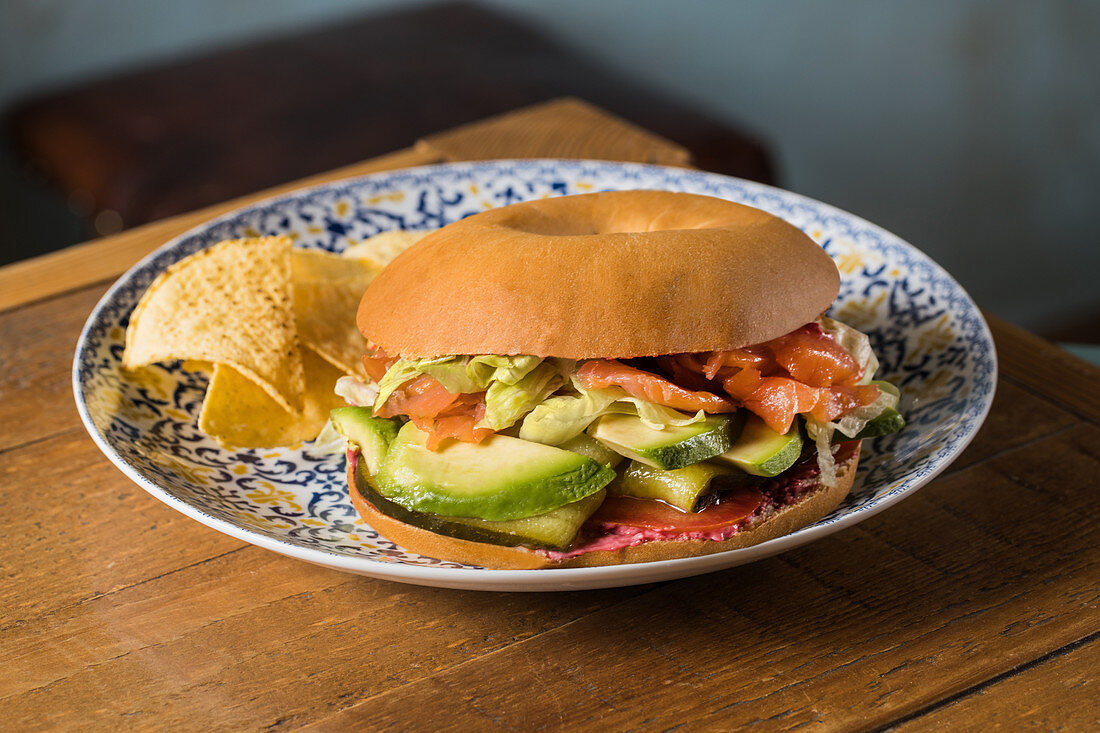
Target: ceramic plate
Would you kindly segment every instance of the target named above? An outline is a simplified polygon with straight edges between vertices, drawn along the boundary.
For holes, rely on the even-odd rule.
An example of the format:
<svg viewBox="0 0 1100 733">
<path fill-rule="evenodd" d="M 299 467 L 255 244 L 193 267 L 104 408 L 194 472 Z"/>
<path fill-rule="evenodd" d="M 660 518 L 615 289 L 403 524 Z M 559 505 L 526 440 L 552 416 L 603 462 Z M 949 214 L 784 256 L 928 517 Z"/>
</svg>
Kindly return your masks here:
<svg viewBox="0 0 1100 733">
<path fill-rule="evenodd" d="M 719 175 L 651 166 L 587 161 L 527 160 L 443 165 L 383 173 L 304 190 L 228 214 L 172 240 L 132 268 L 102 297 L 82 332 L 74 360 L 74 393 L 85 426 L 108 458 L 145 490 L 179 511 L 215 529 L 264 548 L 335 569 L 404 582 L 455 588 L 506 590 L 555 590 L 621 586 L 683 577 L 729 567 L 778 553 L 850 526 L 897 502 L 943 470 L 971 440 L 989 410 L 997 377 L 991 334 L 971 298 L 949 275 L 920 251 L 879 227 L 830 206 L 771 187 Z M 816 524 L 757 546 L 702 557 L 604 568 L 504 571 L 471 567 L 407 553 L 358 519 L 345 490 L 344 457 L 315 452 L 308 443 L 297 449 L 225 451 L 196 428 L 205 386 L 205 377 L 169 363 L 134 376 L 120 371 L 124 332 L 132 309 L 153 278 L 179 259 L 227 238 L 290 233 L 298 246 L 336 251 L 386 229 L 438 227 L 484 209 L 540 197 L 609 190 L 642 188 L 692 192 L 725 198 L 767 210 L 799 226 L 824 247 L 840 267 L 843 286 L 830 314 L 868 333 L 881 362 L 880 375 L 901 387 L 908 426 L 897 434 L 866 442 L 854 489 L 840 507 Z"/>
</svg>

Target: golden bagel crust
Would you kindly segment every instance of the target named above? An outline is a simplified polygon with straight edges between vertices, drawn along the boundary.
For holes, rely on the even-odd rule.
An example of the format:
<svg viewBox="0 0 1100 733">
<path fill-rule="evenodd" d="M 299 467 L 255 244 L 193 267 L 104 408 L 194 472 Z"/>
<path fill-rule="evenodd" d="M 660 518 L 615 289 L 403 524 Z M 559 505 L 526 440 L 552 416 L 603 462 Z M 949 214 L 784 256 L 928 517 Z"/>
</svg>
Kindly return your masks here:
<svg viewBox="0 0 1100 733">
<path fill-rule="evenodd" d="M 836 508 L 849 492 L 855 477 L 859 454 L 858 446 L 849 458 L 837 464 L 837 487 L 819 485 L 795 504 L 785 507 L 748 529 L 722 541 L 700 539 L 651 541 L 613 551 L 593 551 L 562 561 L 553 561 L 535 551 L 522 547 L 508 547 L 453 538 L 401 522 L 382 513 L 363 498 L 356 489 L 350 460 L 348 471 L 349 492 L 354 506 L 362 518 L 383 536 L 411 552 L 443 560 L 497 569 L 533 569 L 605 566 L 656 561 L 704 555 L 751 546 L 791 533 L 818 520 Z"/>
<path fill-rule="evenodd" d="M 830 257 L 799 228 L 757 209 L 713 197 L 660 191 L 620 191 L 536 200 L 486 211 L 439 229 L 398 256 L 369 285 L 358 309 L 357 324 L 364 335 L 392 356 L 421 357 L 463 354 L 532 355 L 570 358 L 629 357 L 735 348 L 776 338 L 818 317 L 836 299 L 840 277 Z"/>
</svg>

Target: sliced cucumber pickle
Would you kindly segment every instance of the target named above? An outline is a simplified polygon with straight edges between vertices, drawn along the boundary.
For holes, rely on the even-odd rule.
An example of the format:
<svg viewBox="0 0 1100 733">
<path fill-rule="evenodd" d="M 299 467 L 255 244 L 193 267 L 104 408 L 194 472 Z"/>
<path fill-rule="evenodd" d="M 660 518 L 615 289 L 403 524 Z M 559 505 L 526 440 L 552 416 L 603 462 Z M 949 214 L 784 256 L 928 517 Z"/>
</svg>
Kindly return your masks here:
<svg viewBox="0 0 1100 733">
<path fill-rule="evenodd" d="M 802 441 L 799 423 L 795 422 L 787 433 L 781 434 L 771 429 L 758 416 L 750 414 L 746 418 L 741 433 L 730 448 L 716 458 L 718 460 L 730 463 L 745 472 L 756 476 L 773 477 L 784 471 L 796 462 L 801 454 Z"/>
<path fill-rule="evenodd" d="M 731 447 L 731 418 L 726 415 L 711 415 L 701 421 L 684 426 L 673 426 L 662 429 L 651 428 L 634 415 L 604 415 L 588 429 L 589 434 L 609 448 L 624 456 L 652 467 L 667 470 L 678 469 L 721 454 Z"/>
<path fill-rule="evenodd" d="M 664 470 L 655 468 L 633 460 L 618 478 L 608 486 L 608 494 L 644 499 L 657 499 L 686 512 L 697 512 L 709 505 L 715 497 L 722 478 L 733 475 L 744 476 L 741 472 L 731 466 L 724 466 L 709 462 L 699 462 L 676 470 Z"/>
<path fill-rule="evenodd" d="M 365 499 L 381 512 L 399 521 L 440 534 L 467 540 L 507 546 L 522 546 L 566 551 L 573 542 L 582 525 L 601 505 L 606 494 L 603 490 L 545 513 L 516 520 L 494 521 L 462 517 L 451 517 L 435 514 L 412 511 L 380 495 L 365 466 L 360 462 L 355 474 L 356 488 Z"/>
<path fill-rule="evenodd" d="M 856 436 L 849 437 L 837 430 L 834 440 L 857 439 L 873 438 L 897 432 L 905 426 L 906 422 L 903 416 L 895 408 L 886 408 L 885 410 L 866 424 L 863 429 L 858 432 Z"/>
<path fill-rule="evenodd" d="M 575 452 L 593 459 L 600 463 L 614 468 L 625 458 L 585 433 L 581 433 L 559 445 L 559 448 Z"/>
<path fill-rule="evenodd" d="M 377 473 L 382 460 L 388 452 L 390 445 L 397 436 L 400 424 L 396 419 L 372 417 L 370 408 L 350 406 L 335 409 L 330 412 L 330 419 L 337 430 L 360 449 L 361 459 L 366 463 L 371 474 Z"/>
<path fill-rule="evenodd" d="M 468 517 L 495 521 L 519 519 L 545 513 L 596 493 L 612 480 L 616 474 L 611 468 L 581 454 L 555 447 L 498 434 L 489 437 L 479 444 L 449 441 L 434 452 L 426 447 L 427 435 L 410 422 L 401 428 L 375 478 L 379 495 L 410 510 L 454 517 Z"/>
<path fill-rule="evenodd" d="M 848 436 L 838 430 L 834 440 L 874 438 L 899 431 L 905 426 L 906 422 L 904 418 L 897 409 L 891 407 L 885 409 L 878 415 L 871 420 L 854 436 Z M 880 380 L 874 380 L 870 382 L 884 392 L 889 393 L 900 399 L 900 392 L 896 386 L 891 383 Z"/>
</svg>

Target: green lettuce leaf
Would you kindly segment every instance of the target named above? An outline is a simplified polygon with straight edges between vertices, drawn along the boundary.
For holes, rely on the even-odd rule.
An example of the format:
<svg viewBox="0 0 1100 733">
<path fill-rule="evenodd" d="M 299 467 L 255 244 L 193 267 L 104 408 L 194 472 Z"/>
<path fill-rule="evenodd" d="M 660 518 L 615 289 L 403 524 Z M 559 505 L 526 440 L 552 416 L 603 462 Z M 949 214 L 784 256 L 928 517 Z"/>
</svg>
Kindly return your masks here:
<svg viewBox="0 0 1100 733">
<path fill-rule="evenodd" d="M 451 357 L 443 360 L 425 360 L 419 363 L 422 372 L 435 378 L 452 394 L 479 392 L 486 389 L 490 380 L 483 377 L 470 367 L 470 357 Z"/>
<path fill-rule="evenodd" d="M 646 425 L 655 429 L 686 425 L 705 419 L 706 414 L 701 410 L 693 416 L 665 406 L 658 405 L 631 396 L 619 387 L 586 390 L 574 379 L 573 384 L 576 394 L 555 396 L 544 401 L 532 410 L 523 421 L 519 434 L 519 438 L 552 445 L 559 445 L 584 431 L 594 420 L 606 414 L 636 414 Z"/>
<path fill-rule="evenodd" d="M 498 431 L 510 426 L 541 403 L 563 384 L 564 378 L 555 364 L 548 362 L 542 362 L 513 385 L 501 380 L 494 380 L 489 386 L 486 393 L 486 412 L 478 427 L 488 427 Z"/>
<path fill-rule="evenodd" d="M 662 429 L 672 426 L 682 426 L 701 421 L 706 418 L 706 413 L 701 410 L 692 415 L 664 406 L 653 403 L 627 395 L 622 397 L 608 409 L 607 413 L 636 414 L 646 426 L 656 429 Z"/>
<path fill-rule="evenodd" d="M 528 355 L 510 356 L 483 355 L 479 356 L 447 356 L 424 359 L 399 359 L 391 365 L 378 385 L 379 390 L 374 405 L 380 408 L 398 388 L 421 374 L 427 374 L 435 378 L 452 394 L 474 393 L 488 390 L 494 385 L 516 386 L 544 362 L 542 358 Z M 554 360 L 551 372 L 558 373 L 562 367 L 558 360 Z"/>
<path fill-rule="evenodd" d="M 399 359 L 392 365 L 379 384 L 375 406 L 380 408 L 398 388 L 421 374 L 428 374 L 439 380 L 448 391 L 454 393 L 486 392 L 486 413 L 477 426 L 502 430 L 522 419 L 520 438 L 552 445 L 557 445 L 583 432 L 592 421 L 605 414 L 636 414 L 646 425 L 655 429 L 686 425 L 705 419 L 703 410 L 691 415 L 631 396 L 618 386 L 586 391 L 574 378 L 572 382 L 573 393 L 553 396 L 575 370 L 575 361 L 560 359 L 544 359 L 532 356 L 506 356 L 483 355 L 446 357 L 418 360 Z"/>
<path fill-rule="evenodd" d="M 374 403 L 375 409 L 380 408 L 396 390 L 422 373 L 418 361 L 411 361 L 400 359 L 393 363 L 378 384 L 378 392 Z"/>
<path fill-rule="evenodd" d="M 493 380 L 509 385 L 515 385 L 538 366 L 544 360 L 539 357 L 525 355 L 509 356 L 482 355 L 469 358 L 469 368 L 471 372 L 480 375 L 486 375 L 485 384 Z"/>
<path fill-rule="evenodd" d="M 556 396 L 549 398 L 536 407 L 524 418 L 519 434 L 521 439 L 553 445 L 557 445 L 579 434 L 614 402 L 617 397 L 612 388 L 597 390 L 581 391 L 577 394 Z"/>
</svg>

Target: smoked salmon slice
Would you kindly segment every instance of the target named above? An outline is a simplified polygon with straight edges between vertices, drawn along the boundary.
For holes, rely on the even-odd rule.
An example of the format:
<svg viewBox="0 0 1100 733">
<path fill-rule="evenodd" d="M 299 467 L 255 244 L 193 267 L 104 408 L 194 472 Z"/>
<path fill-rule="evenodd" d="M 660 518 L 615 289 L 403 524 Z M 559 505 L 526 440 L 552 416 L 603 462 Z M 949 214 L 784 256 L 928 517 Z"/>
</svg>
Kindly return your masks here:
<svg viewBox="0 0 1100 733">
<path fill-rule="evenodd" d="M 695 362 L 679 361 L 685 368 L 696 369 L 705 378 L 720 381 L 723 391 L 734 400 L 762 418 L 771 429 L 783 433 L 788 432 L 796 414 L 807 414 L 824 422 L 831 421 L 856 408 L 873 402 L 880 395 L 877 386 L 856 384 L 862 376 L 862 369 L 854 358 L 816 324 L 812 323 L 771 341 L 739 349 L 711 352 Z"/>
<path fill-rule="evenodd" d="M 414 419 L 415 424 L 428 435 L 426 445 L 429 450 L 436 451 L 444 439 L 454 439 L 469 443 L 480 443 L 496 431 L 489 428 L 476 428 L 476 424 L 484 417 L 485 409 L 484 393 L 460 394 L 457 399 L 443 411 L 431 418 L 421 419 Z"/>
<path fill-rule="evenodd" d="M 732 350 L 659 356 L 656 363 L 670 378 L 624 364 L 616 359 L 593 359 L 584 362 L 577 371 L 577 379 L 586 390 L 617 386 L 633 397 L 687 412 L 727 413 L 742 406 L 762 418 L 771 429 L 785 434 L 799 413 L 827 423 L 861 406 L 873 403 L 880 394 L 876 386 L 858 384 L 863 372 L 857 361 L 815 322 L 770 341 Z M 495 431 L 476 427 L 485 414 L 485 393 L 451 394 L 436 378 L 423 373 L 396 389 L 375 414 L 380 417 L 406 416 L 428 434 L 428 449 L 435 450 L 447 438 L 478 444 Z M 378 349 L 362 359 L 368 375 L 378 383 L 396 360 Z"/>
<path fill-rule="evenodd" d="M 449 393 L 440 382 L 430 375 L 422 374 L 404 384 L 393 392 L 382 406 L 374 409 L 375 417 L 390 417 L 405 415 L 413 419 L 425 419 L 432 418 L 450 406 L 460 395 Z"/>
<path fill-rule="evenodd" d="M 704 375 L 705 362 L 698 353 L 684 353 L 678 354 L 659 356 L 656 360 L 662 371 L 669 375 L 674 383 L 691 390 L 717 392 L 721 391 L 721 384 L 712 380 Z"/>
<path fill-rule="evenodd" d="M 741 349 L 711 352 L 706 358 L 701 372 L 708 380 L 714 380 L 725 367 L 771 371 L 775 366 L 775 360 L 767 353 L 758 348 L 748 347 Z"/>
<path fill-rule="evenodd" d="M 820 390 L 790 378 L 779 376 L 760 376 L 756 370 L 744 369 L 737 374 L 726 379 L 724 383 L 727 393 L 736 398 L 750 411 L 762 418 L 769 427 L 779 433 L 786 433 L 790 428 L 795 416 L 800 413 L 808 413 L 816 407 L 820 399 Z M 747 390 L 740 386 L 751 382 L 753 386 Z"/>
<path fill-rule="evenodd" d="M 436 451 L 443 440 L 451 438 L 466 442 L 479 443 L 494 432 L 492 429 L 475 427 L 485 414 L 485 393 L 452 394 L 436 379 L 429 375 L 421 374 L 395 390 L 381 407 L 374 411 L 375 416 L 382 417 L 406 416 L 428 435 L 426 444 L 429 450 Z"/>
<path fill-rule="evenodd" d="M 822 390 L 818 403 L 810 412 L 812 416 L 823 422 L 830 422 L 859 407 L 873 403 L 881 395 L 878 387 L 871 385 L 835 385 Z"/>
<path fill-rule="evenodd" d="M 376 383 L 380 382 L 389 368 L 397 359 L 389 357 L 380 347 L 371 354 L 363 355 L 362 360 L 366 373 Z"/>
<path fill-rule="evenodd" d="M 827 336 L 815 323 L 811 325 L 817 328 L 806 326 L 766 343 L 767 350 L 773 354 L 776 363 L 787 371 L 792 378 L 814 387 L 826 387 L 858 380 L 863 375 L 860 366 L 850 354 L 835 341 Z"/>
<path fill-rule="evenodd" d="M 737 405 L 714 393 L 706 391 L 692 391 L 679 386 L 661 376 L 625 365 L 616 360 L 595 359 L 585 362 L 577 371 L 578 380 L 585 389 L 597 389 L 612 386 L 619 386 L 631 396 L 653 403 L 690 412 L 701 410 L 710 413 L 733 412 Z"/>
</svg>

